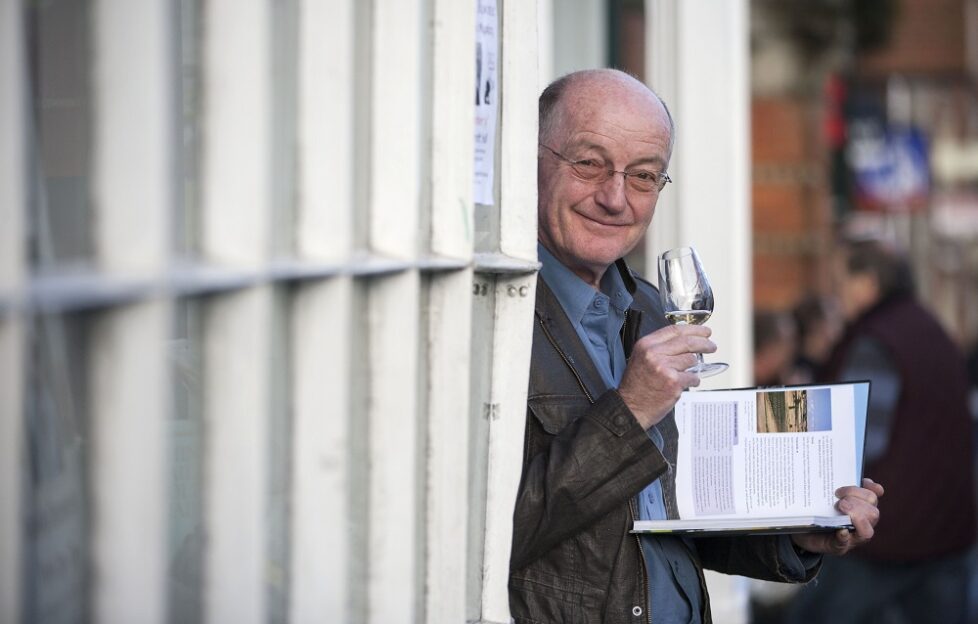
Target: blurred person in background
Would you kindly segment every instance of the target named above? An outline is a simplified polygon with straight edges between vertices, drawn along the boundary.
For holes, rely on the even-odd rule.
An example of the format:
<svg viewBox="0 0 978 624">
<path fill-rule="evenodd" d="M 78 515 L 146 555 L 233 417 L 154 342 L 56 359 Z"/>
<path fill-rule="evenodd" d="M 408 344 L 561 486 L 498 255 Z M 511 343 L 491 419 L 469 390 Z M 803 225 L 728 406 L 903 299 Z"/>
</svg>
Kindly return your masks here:
<svg viewBox="0 0 978 624">
<path fill-rule="evenodd" d="M 760 310 L 755 312 L 753 319 L 753 337 L 754 355 L 753 359 L 754 383 L 758 386 L 774 386 L 792 383 L 791 374 L 796 352 L 796 331 L 794 322 L 791 316 L 781 311 Z"/>
<path fill-rule="evenodd" d="M 970 351 L 967 362 L 970 387 L 970 406 L 973 419 L 978 420 L 978 343 L 976 343 Z"/>
<path fill-rule="evenodd" d="M 863 380 L 872 381 L 865 447 L 865 471 L 890 486 L 880 504 L 881 519 L 872 542 L 845 558 L 825 557 L 819 580 L 801 589 L 791 608 L 790 622 L 832 624 L 894 622 L 955 624 L 967 621 L 968 553 L 974 541 L 976 528 L 970 416 L 967 402 L 968 384 L 963 356 L 935 318 L 916 301 L 909 263 L 896 251 L 877 241 L 845 242 L 836 266 L 840 303 L 848 326 L 819 375 L 822 381 Z"/>
<path fill-rule="evenodd" d="M 826 297 L 817 295 L 809 295 L 800 301 L 793 310 L 797 341 L 797 349 L 791 377 L 793 383 L 811 383 L 815 381 L 817 370 L 824 364 L 840 336 L 843 326 L 843 319 L 835 301 Z"/>
</svg>

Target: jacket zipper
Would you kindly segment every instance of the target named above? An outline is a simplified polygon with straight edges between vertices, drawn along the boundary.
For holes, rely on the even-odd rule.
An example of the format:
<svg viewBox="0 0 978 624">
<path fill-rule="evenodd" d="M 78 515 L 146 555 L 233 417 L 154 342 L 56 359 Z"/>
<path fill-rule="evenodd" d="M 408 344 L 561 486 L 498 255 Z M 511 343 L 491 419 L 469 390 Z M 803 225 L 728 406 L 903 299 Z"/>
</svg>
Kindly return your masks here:
<svg viewBox="0 0 978 624">
<path fill-rule="evenodd" d="M 627 334 L 629 326 L 628 323 L 630 308 L 626 308 L 624 312 L 624 317 L 621 334 L 621 340 L 625 356 L 626 362 L 630 359 L 632 347 L 634 346 L 634 341 L 630 344 L 628 344 L 628 338 Z"/>
<path fill-rule="evenodd" d="M 646 607 L 645 612 L 646 616 L 646 621 L 652 624 L 650 605 L 648 601 L 650 593 L 650 588 L 649 573 L 646 565 L 645 558 L 639 535 L 633 532 L 640 556 L 642 568 L 644 571 L 643 579 L 644 579 L 645 592 L 643 598 L 643 602 Z M 629 499 L 629 510 L 633 524 L 637 515 L 634 506 L 634 498 Z"/>
<path fill-rule="evenodd" d="M 633 534 L 637 546 L 641 561 L 642 568 L 644 572 L 643 578 L 644 582 L 645 592 L 643 596 L 643 602 L 645 605 L 645 611 L 646 621 L 650 624 L 652 624 L 651 605 L 649 604 L 650 586 L 649 573 L 646 565 L 644 551 L 642 547 L 640 536 L 637 534 Z M 629 338 L 626 334 L 630 328 L 628 324 L 630 308 L 626 308 L 624 312 L 623 331 L 622 339 L 623 347 L 630 352 L 634 342 L 630 345 L 625 344 Z M 637 514 L 634 508 L 635 503 L 633 498 L 629 500 L 629 511 L 631 515 L 632 522 L 634 523 Z M 668 470 L 671 473 L 672 467 L 670 462 L 666 459 Z"/>
<path fill-rule="evenodd" d="M 543 318 L 539 318 L 539 323 L 547 338 L 570 369 L 575 377 L 580 387 L 591 404 L 595 402 L 576 369 L 572 364 L 570 359 L 558 345 L 546 325 Z"/>
</svg>

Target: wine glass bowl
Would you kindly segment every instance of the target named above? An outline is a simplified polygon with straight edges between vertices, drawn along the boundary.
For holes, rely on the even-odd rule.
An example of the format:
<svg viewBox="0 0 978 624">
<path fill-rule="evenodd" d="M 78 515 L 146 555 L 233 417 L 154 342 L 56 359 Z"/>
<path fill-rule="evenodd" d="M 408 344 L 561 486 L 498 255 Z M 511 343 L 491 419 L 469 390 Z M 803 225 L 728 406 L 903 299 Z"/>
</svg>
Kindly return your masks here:
<svg viewBox="0 0 978 624">
<path fill-rule="evenodd" d="M 696 251 L 691 247 L 682 247 L 665 251 L 659 258 L 658 263 L 660 297 L 666 319 L 673 324 L 704 324 L 712 315 L 714 307 L 714 298 L 711 286 Z M 701 377 L 708 377 L 722 372 L 728 368 L 728 364 L 719 362 L 705 363 L 701 354 L 697 354 L 697 364 L 688 370 L 696 373 Z"/>
</svg>

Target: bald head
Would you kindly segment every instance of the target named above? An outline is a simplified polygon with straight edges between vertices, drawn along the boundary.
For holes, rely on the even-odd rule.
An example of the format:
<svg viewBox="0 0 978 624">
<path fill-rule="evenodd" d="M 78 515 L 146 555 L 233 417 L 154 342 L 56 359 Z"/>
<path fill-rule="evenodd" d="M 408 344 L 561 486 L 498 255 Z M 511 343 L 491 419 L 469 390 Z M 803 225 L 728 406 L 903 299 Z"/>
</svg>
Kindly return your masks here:
<svg viewBox="0 0 978 624">
<path fill-rule="evenodd" d="M 675 126 L 670 112 L 662 99 L 646 85 L 627 73 L 613 69 L 590 69 L 569 73 L 555 80 L 543 91 L 539 98 L 539 142 L 548 145 L 565 124 L 567 104 L 575 101 L 583 93 L 619 92 L 624 91 L 638 98 L 651 98 L 662 108 L 668 120 L 670 139 L 670 154 L 675 140 Z"/>
</svg>

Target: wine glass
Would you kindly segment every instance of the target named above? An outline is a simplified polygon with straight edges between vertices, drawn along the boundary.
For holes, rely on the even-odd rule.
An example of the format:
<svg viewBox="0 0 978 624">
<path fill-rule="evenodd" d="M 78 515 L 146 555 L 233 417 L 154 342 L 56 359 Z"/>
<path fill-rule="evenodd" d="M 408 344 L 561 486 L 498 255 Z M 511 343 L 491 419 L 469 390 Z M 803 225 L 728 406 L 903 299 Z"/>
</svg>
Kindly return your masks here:
<svg viewBox="0 0 978 624">
<path fill-rule="evenodd" d="M 660 295 L 666 319 L 673 324 L 703 324 L 711 317 L 714 307 L 714 299 L 711 286 L 696 252 L 692 247 L 681 247 L 664 252 L 659 258 L 658 263 Z M 719 362 L 705 363 L 702 354 L 697 353 L 697 364 L 687 371 L 696 373 L 701 377 L 708 377 L 724 371 L 728 368 L 728 364 Z"/>
</svg>

